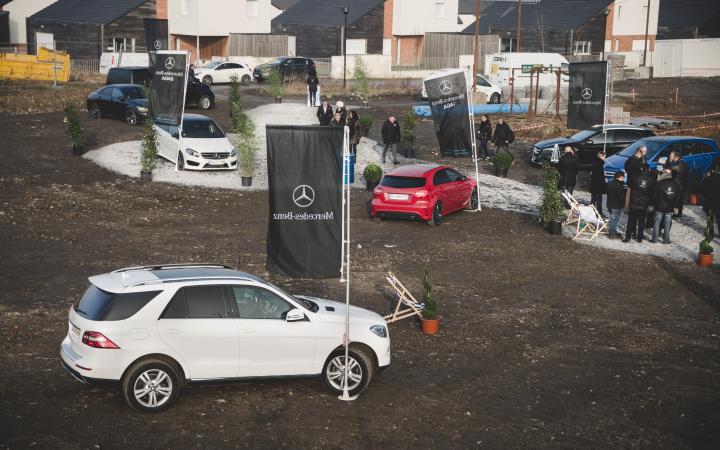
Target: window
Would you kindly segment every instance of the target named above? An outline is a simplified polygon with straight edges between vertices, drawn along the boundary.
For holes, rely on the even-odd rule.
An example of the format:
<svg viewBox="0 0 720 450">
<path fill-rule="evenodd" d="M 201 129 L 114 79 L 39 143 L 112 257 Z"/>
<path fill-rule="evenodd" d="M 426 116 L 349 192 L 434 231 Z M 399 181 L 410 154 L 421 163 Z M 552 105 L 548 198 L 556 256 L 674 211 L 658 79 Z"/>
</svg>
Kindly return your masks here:
<svg viewBox="0 0 720 450">
<path fill-rule="evenodd" d="M 258 1 L 256 0 L 247 0 L 247 17 L 257 17 L 258 15 Z"/>
<path fill-rule="evenodd" d="M 119 99 L 117 98 L 123 97 L 122 91 L 121 90 L 117 88 L 113 88 L 112 93 L 112 97 L 115 99 Z"/>
<path fill-rule="evenodd" d="M 217 70 L 225 70 L 229 68 L 229 65 L 227 64 L 220 64 L 214 69 Z"/>
<path fill-rule="evenodd" d="M 697 155 L 707 153 L 711 153 L 714 151 L 710 146 L 702 142 L 697 141 L 693 142 L 686 142 L 682 144 L 683 150 L 682 154 L 685 156 Z"/>
<path fill-rule="evenodd" d="M 511 38 L 501 38 L 500 41 L 500 52 L 502 53 L 506 53 L 514 51 L 515 43 L 515 39 Z M 503 60 L 500 62 L 504 62 L 504 58 L 500 58 Z"/>
<path fill-rule="evenodd" d="M 574 54 L 577 55 L 587 55 L 591 53 L 591 42 L 589 41 L 576 41 L 575 44 L 575 50 Z"/>
<path fill-rule="evenodd" d="M 452 169 L 446 169 L 446 173 L 450 182 L 463 181 L 464 176 Z"/>
<path fill-rule="evenodd" d="M 384 176 L 380 184 L 383 186 L 397 188 L 420 188 L 425 186 L 426 182 L 425 178 L 419 177 L 411 177 L 389 176 Z"/>
<path fill-rule="evenodd" d="M 224 299 L 222 286 L 195 286 L 184 288 L 188 318 L 222 318 L 227 317 L 227 313 Z"/>
<path fill-rule="evenodd" d="M 436 2 L 435 5 L 435 17 L 438 18 L 444 18 L 445 16 L 445 3 L 443 2 Z"/>
<path fill-rule="evenodd" d="M 125 97 L 131 99 L 145 99 L 145 94 L 142 88 L 138 86 L 131 86 L 122 88 L 122 92 Z"/>
<path fill-rule="evenodd" d="M 167 319 L 182 319 L 187 318 L 187 310 L 185 298 L 183 289 L 180 289 L 172 298 L 163 315 L 162 318 Z"/>
<path fill-rule="evenodd" d="M 239 69 L 243 67 L 241 64 L 235 63 L 227 63 L 225 66 L 226 69 Z"/>
<path fill-rule="evenodd" d="M 294 308 L 283 299 L 271 291 L 262 288 L 247 286 L 232 286 L 231 290 L 237 305 L 238 312 L 240 319 L 277 319 L 284 320 L 288 311 Z"/>
<path fill-rule="evenodd" d="M 437 172 L 436 172 L 433 179 L 433 184 L 436 186 L 443 184 L 448 183 L 450 180 L 446 171 L 447 170 L 441 170 Z"/>
<path fill-rule="evenodd" d="M 633 142 L 641 137 L 639 132 L 634 130 L 615 130 L 615 134 L 613 142 Z"/>
<path fill-rule="evenodd" d="M 181 0 L 181 14 L 185 16 L 189 16 L 191 13 L 191 0 Z"/>
<path fill-rule="evenodd" d="M 101 90 L 99 94 L 103 96 L 111 96 L 113 88 L 109 88 L 109 87 Z"/>
<path fill-rule="evenodd" d="M 618 15 L 617 13 L 618 23 L 622 19 L 623 7 L 624 6 L 620 5 L 618 7 Z"/>
<path fill-rule="evenodd" d="M 478 76 L 476 81 L 478 86 L 487 87 L 491 87 L 491 84 L 481 76 Z"/>
<path fill-rule="evenodd" d="M 153 291 L 118 294 L 105 291 L 100 289 L 92 284 L 86 291 L 80 300 L 74 306 L 74 310 L 82 316 L 90 320 L 101 321 L 114 321 L 127 319 L 135 314 L 160 293 L 162 291 Z"/>
<path fill-rule="evenodd" d="M 682 148 L 680 143 L 675 143 L 667 146 L 660 152 L 655 160 L 657 161 L 661 158 L 666 157 L 666 158 L 670 156 L 670 155 L 673 151 L 677 151 L 681 152 Z M 650 155 L 650 148 L 648 152 L 648 158 Z"/>
<path fill-rule="evenodd" d="M 135 48 L 135 38 L 117 37 L 108 37 L 106 40 L 107 47 L 107 51 L 114 52 L 134 52 Z"/>
<path fill-rule="evenodd" d="M 223 132 L 214 121 L 208 120 L 191 120 L 184 122 L 182 131 L 183 137 L 196 138 L 221 138 L 225 137 Z"/>
</svg>

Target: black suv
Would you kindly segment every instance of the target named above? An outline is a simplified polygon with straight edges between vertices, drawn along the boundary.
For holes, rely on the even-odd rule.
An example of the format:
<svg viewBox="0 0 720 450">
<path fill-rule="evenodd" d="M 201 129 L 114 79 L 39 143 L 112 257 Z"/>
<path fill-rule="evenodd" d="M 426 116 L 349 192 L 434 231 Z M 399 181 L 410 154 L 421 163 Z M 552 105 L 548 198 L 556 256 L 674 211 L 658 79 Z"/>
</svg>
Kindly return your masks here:
<svg viewBox="0 0 720 450">
<path fill-rule="evenodd" d="M 262 82 L 268 78 L 273 68 L 277 68 L 282 79 L 304 78 L 310 71 L 316 69 L 316 65 L 312 59 L 297 57 L 279 57 L 270 62 L 256 66 L 253 72 L 253 76 L 257 82 Z"/>
<path fill-rule="evenodd" d="M 130 84 L 143 85 L 150 82 L 152 78 L 151 70 L 147 67 L 117 67 L 109 70 L 105 84 Z M 212 108 L 216 97 L 210 87 L 205 85 L 193 76 L 189 76 L 187 85 L 186 98 L 186 103 L 196 104 L 199 109 L 206 110 Z"/>
<path fill-rule="evenodd" d="M 602 125 L 597 125 L 577 133 L 567 138 L 556 138 L 540 141 L 535 144 L 532 151 L 531 164 L 540 166 L 551 159 L 553 147 L 558 144 L 561 155 L 564 147 L 568 145 L 576 149 L 581 168 L 586 169 L 590 168 L 597 152 L 604 149 L 608 157 L 622 150 L 629 145 L 642 138 L 655 135 L 652 130 L 632 125 L 606 124 L 607 137 L 605 138 Z"/>
</svg>

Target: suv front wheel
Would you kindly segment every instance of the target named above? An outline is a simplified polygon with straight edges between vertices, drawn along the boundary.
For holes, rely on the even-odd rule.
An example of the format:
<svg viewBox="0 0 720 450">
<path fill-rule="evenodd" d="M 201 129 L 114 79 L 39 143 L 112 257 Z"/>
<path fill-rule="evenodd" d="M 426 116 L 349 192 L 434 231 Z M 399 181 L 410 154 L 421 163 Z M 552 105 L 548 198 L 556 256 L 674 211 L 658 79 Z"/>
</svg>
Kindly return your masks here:
<svg viewBox="0 0 720 450">
<path fill-rule="evenodd" d="M 348 354 L 348 391 L 351 396 L 361 393 L 369 384 L 372 378 L 374 369 L 373 364 L 369 356 L 362 351 L 354 349 L 351 347 Z M 340 349 L 333 352 L 328 358 L 325 364 L 321 375 L 323 384 L 332 392 L 336 394 L 342 394 L 344 385 L 345 355 L 345 349 Z"/>
<path fill-rule="evenodd" d="M 123 379 L 122 385 L 124 398 L 131 407 L 142 412 L 158 412 L 170 406 L 178 398 L 181 386 L 178 374 L 173 366 L 164 361 L 156 359 L 148 359 L 136 363 L 129 368 Z"/>
</svg>

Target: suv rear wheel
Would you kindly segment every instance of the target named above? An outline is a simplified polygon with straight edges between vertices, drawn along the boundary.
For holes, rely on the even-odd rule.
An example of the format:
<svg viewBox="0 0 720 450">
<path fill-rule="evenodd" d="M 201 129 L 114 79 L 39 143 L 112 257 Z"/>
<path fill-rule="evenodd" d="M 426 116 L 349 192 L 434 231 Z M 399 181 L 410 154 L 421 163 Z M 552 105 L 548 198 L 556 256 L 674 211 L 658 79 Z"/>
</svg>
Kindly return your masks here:
<svg viewBox="0 0 720 450">
<path fill-rule="evenodd" d="M 348 391 L 351 396 L 361 393 L 369 384 L 372 378 L 374 370 L 373 364 L 371 358 L 363 351 L 350 347 L 348 355 Z M 321 376 L 323 384 L 332 392 L 336 394 L 341 394 L 343 390 L 345 363 L 345 349 L 340 349 L 333 352 L 328 358 L 326 362 Z"/>
<path fill-rule="evenodd" d="M 205 75 L 202 79 L 203 84 L 209 86 L 213 84 L 213 80 L 212 76 L 208 75 Z"/>
<path fill-rule="evenodd" d="M 170 406 L 178 397 L 181 389 L 179 377 L 175 368 L 166 362 L 158 359 L 147 359 L 136 363 L 129 368 L 123 379 L 122 384 L 124 398 L 131 407 L 142 412 L 158 412 Z"/>
</svg>

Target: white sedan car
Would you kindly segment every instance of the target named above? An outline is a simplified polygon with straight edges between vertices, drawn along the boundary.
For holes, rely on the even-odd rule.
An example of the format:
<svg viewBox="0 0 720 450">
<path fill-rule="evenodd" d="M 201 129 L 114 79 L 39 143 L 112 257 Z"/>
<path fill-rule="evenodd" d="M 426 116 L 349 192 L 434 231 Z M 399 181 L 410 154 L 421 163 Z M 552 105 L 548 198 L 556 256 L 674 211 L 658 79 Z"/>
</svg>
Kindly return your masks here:
<svg viewBox="0 0 720 450">
<path fill-rule="evenodd" d="M 215 122 L 207 116 L 194 114 L 185 114 L 182 127 L 182 136 L 179 136 L 178 127 L 174 125 L 170 125 L 156 122 L 154 126 L 158 136 L 157 143 L 159 156 L 177 165 L 178 170 L 232 170 L 237 168 L 237 150 L 230 142 L 225 134 Z"/>
<path fill-rule="evenodd" d="M 195 70 L 195 77 L 202 81 L 206 85 L 211 85 L 214 83 L 230 83 L 232 76 L 236 76 L 239 82 L 244 85 L 250 84 L 252 77 L 252 71 L 247 64 L 234 62 L 212 62 Z"/>
<path fill-rule="evenodd" d="M 362 308 L 350 306 L 350 340 L 346 365 L 344 341 L 346 304 L 312 297 L 294 296 L 255 276 L 220 265 L 191 264 L 134 267 L 90 277 L 90 284 L 83 296 L 69 309 L 68 332 L 59 348 L 62 365 L 78 380 L 90 384 L 110 381 L 121 385 L 125 399 L 134 409 L 145 412 L 157 412 L 169 406 L 179 397 L 181 388 L 192 382 L 277 377 L 320 376 L 326 387 L 336 395 L 342 392 L 346 375 L 349 394 L 355 395 L 366 388 L 376 372 L 390 365 L 390 339 L 385 321 L 380 315 Z"/>
</svg>

